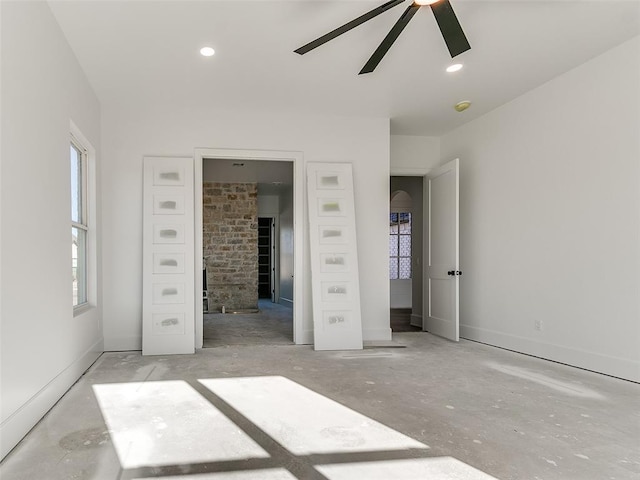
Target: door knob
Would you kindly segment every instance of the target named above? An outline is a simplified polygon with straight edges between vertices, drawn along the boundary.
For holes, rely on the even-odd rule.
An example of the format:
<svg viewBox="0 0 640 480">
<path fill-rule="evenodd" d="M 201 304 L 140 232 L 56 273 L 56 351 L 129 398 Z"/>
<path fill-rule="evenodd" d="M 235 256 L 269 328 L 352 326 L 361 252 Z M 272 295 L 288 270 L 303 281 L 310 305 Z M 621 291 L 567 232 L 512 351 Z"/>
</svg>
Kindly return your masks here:
<svg viewBox="0 0 640 480">
<path fill-rule="evenodd" d="M 446 273 L 450 276 L 458 276 L 462 275 L 463 272 L 458 270 L 451 270 Z"/>
</svg>

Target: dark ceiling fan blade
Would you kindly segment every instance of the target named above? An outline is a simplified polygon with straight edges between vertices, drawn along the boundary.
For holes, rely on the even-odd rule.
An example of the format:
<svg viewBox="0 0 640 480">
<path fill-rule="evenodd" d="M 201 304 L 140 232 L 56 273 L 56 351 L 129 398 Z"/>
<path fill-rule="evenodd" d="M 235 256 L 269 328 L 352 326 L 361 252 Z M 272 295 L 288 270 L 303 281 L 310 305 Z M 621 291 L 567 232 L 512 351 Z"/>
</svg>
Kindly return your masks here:
<svg viewBox="0 0 640 480">
<path fill-rule="evenodd" d="M 420 7 L 421 6 L 414 3 L 407 8 L 373 54 L 359 73 L 362 74 L 373 72 L 377 66 L 411 19 Z"/>
<path fill-rule="evenodd" d="M 302 55 L 345 33 L 350 30 L 396 6 L 405 1 L 406 0 L 391 0 L 384 4 L 343 25 L 311 42 L 293 51 L 301 55 Z"/>
<path fill-rule="evenodd" d="M 445 42 L 452 58 L 470 49 L 470 45 L 452 8 L 448 0 L 440 0 L 430 6 L 440 29 Z"/>
</svg>

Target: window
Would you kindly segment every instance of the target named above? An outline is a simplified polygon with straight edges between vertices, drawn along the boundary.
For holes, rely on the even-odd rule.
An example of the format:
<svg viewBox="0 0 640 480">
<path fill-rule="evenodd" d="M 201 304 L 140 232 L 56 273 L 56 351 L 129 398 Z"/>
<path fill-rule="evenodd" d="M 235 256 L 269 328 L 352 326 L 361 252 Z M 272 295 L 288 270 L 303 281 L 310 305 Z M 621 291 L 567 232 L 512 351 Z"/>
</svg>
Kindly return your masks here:
<svg viewBox="0 0 640 480">
<path fill-rule="evenodd" d="M 389 260 L 389 279 L 393 280 L 398 279 L 411 279 L 411 213 L 405 212 L 395 212 L 390 214 Z"/>
<path fill-rule="evenodd" d="M 88 253 L 87 249 L 88 237 L 87 198 L 87 152 L 73 136 L 70 143 L 71 196 L 71 222 L 72 244 L 72 271 L 73 293 L 73 307 L 79 306 L 87 303 Z"/>
</svg>

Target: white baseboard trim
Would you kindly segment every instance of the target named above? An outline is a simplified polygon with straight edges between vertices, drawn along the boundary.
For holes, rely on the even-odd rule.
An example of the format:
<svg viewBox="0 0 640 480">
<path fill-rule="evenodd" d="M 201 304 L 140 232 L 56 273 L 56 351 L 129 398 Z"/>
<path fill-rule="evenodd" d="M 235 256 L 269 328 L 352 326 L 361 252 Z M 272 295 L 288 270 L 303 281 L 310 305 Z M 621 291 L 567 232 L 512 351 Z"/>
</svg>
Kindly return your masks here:
<svg viewBox="0 0 640 480">
<path fill-rule="evenodd" d="M 0 424 L 0 461 L 4 458 L 22 439 L 46 414 L 78 379 L 96 360 L 102 352 L 102 339 L 93 345 L 77 360 L 68 366 L 48 383 L 39 391 Z"/>
<path fill-rule="evenodd" d="M 291 307 L 293 307 L 293 300 L 282 297 L 281 296 L 278 303 L 284 306 Z"/>
<path fill-rule="evenodd" d="M 410 321 L 410 325 L 421 328 L 423 327 L 423 319 L 422 315 L 412 314 L 411 313 Z"/>
<path fill-rule="evenodd" d="M 363 329 L 363 341 L 388 341 L 392 339 L 392 332 L 391 328 L 387 327 L 385 328 L 381 328 Z"/>
<path fill-rule="evenodd" d="M 460 325 L 460 337 L 476 341 L 557 362 L 592 371 L 640 383 L 640 362 L 619 358 L 559 345 L 542 342 L 534 339 L 517 336 L 466 325 Z"/>
</svg>

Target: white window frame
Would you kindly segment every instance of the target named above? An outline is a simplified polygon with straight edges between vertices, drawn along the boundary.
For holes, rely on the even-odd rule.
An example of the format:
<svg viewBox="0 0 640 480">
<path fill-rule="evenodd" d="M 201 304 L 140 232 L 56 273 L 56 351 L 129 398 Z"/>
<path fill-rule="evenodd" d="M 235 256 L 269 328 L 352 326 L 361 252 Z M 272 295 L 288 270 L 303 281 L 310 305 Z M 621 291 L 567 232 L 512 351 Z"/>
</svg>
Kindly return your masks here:
<svg viewBox="0 0 640 480">
<path fill-rule="evenodd" d="M 70 144 L 81 152 L 82 176 L 81 222 L 71 221 L 71 226 L 81 229 L 85 232 L 86 243 L 85 248 L 85 301 L 73 306 L 74 316 L 80 315 L 96 305 L 97 301 L 96 274 L 97 257 L 96 238 L 96 226 L 95 221 L 96 215 L 95 194 L 96 182 L 94 165 L 95 161 L 95 150 L 72 120 L 70 126 Z"/>
<path fill-rule="evenodd" d="M 80 269 L 84 270 L 81 276 L 76 273 L 76 280 L 78 284 L 78 303 L 73 305 L 74 309 L 84 307 L 88 302 L 88 237 L 89 229 L 87 219 L 87 151 L 84 147 L 72 134 L 70 140 L 70 146 L 75 149 L 79 156 L 79 166 L 80 170 L 79 183 L 80 196 L 79 201 L 79 222 L 71 220 L 71 226 L 84 232 L 84 242 L 83 249 L 77 248 L 77 257 L 76 272 Z"/>
</svg>

